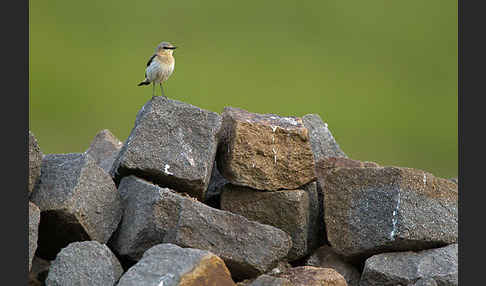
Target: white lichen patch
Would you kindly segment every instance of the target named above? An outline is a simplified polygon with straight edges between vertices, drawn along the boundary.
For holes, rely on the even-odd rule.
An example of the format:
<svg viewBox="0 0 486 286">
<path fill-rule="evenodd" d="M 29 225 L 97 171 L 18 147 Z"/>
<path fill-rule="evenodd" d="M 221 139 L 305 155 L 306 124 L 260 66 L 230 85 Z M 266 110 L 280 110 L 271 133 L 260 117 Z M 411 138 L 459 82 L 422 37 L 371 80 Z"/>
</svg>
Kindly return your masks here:
<svg viewBox="0 0 486 286">
<path fill-rule="evenodd" d="M 426 185 L 427 179 L 426 180 L 426 175 L 424 172 L 423 177 L 423 181 L 424 185 Z"/>
<path fill-rule="evenodd" d="M 169 164 L 165 164 L 164 169 L 164 173 L 166 173 L 168 175 L 172 175 L 174 174 L 169 171 L 170 166 Z"/>
<path fill-rule="evenodd" d="M 275 133 L 278 126 L 270 125 L 272 126 L 270 126 L 273 132 Z"/>
<path fill-rule="evenodd" d="M 292 117 L 282 117 L 281 120 L 286 122 L 290 124 L 295 126 L 299 125 L 299 122 L 297 121 Z"/>
<path fill-rule="evenodd" d="M 272 149 L 274 156 L 274 164 L 278 163 L 277 162 L 277 152 L 273 146 Z"/>
<path fill-rule="evenodd" d="M 390 234 L 390 239 L 394 240 L 397 230 L 398 217 L 398 213 L 400 206 L 400 199 L 401 201 L 400 195 L 400 191 L 398 191 L 397 202 L 396 206 L 393 212 L 392 221 L 392 230 Z"/>
</svg>

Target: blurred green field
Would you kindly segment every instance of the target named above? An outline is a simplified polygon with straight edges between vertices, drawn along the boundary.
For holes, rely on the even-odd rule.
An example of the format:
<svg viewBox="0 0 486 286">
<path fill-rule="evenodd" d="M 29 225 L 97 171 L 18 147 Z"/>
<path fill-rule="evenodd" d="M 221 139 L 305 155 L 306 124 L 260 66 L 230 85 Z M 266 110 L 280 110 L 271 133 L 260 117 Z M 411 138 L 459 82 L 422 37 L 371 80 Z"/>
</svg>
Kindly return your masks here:
<svg viewBox="0 0 486 286">
<path fill-rule="evenodd" d="M 458 79 L 457 1 L 446 0 L 412 1 L 290 1 L 222 1 L 112 1 L 72 1 L 29 1 L 29 72 L 30 82 L 29 127 L 37 138 L 43 153 L 85 152 L 97 131 L 108 129 L 123 141 L 130 134 L 138 109 L 151 98 L 152 87 L 136 87 L 143 78 L 146 62 L 160 41 L 169 41 L 181 47 L 175 51 L 176 63 L 175 72 L 164 87 L 169 98 L 187 102 L 220 113 L 225 106 L 239 107 L 253 112 L 300 116 L 316 112 L 326 121 L 339 144 L 350 158 L 373 161 L 386 165 L 406 166 L 427 170 L 440 177 L 456 177 L 458 173 Z"/>
</svg>

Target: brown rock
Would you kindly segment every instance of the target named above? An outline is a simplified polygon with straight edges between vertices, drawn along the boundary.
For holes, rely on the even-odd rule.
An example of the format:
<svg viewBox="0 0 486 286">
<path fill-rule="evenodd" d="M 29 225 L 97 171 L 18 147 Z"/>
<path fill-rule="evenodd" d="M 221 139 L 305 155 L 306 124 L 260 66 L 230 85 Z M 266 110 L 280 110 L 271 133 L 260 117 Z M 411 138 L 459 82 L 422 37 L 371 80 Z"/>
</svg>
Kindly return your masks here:
<svg viewBox="0 0 486 286">
<path fill-rule="evenodd" d="M 344 277 L 346 281 L 349 286 L 358 286 L 361 275 L 357 268 L 351 264 L 347 262 L 328 245 L 324 245 L 318 249 L 306 260 L 305 265 L 318 267 L 325 268 L 331 268 L 335 270 Z"/>
<path fill-rule="evenodd" d="M 223 176 L 235 185 L 247 186 L 256 189 L 273 191 L 281 189 L 296 189 L 315 179 L 314 159 L 307 129 L 304 125 L 301 118 L 295 117 L 282 117 L 271 114 L 260 114 L 250 113 L 244 110 L 230 107 L 226 107 L 222 113 L 223 121 L 223 130 L 217 156 L 218 166 Z"/>
<path fill-rule="evenodd" d="M 341 274 L 330 268 L 322 268 L 310 266 L 301 266 L 292 268 L 281 274 L 277 276 L 286 279 L 290 281 L 292 286 L 347 286 L 346 281 Z"/>
<path fill-rule="evenodd" d="M 457 185 L 449 180 L 435 177 L 431 174 L 423 171 L 409 168 L 389 167 L 379 167 L 377 168 L 333 168 L 327 175 L 319 177 L 324 193 L 324 209 L 327 234 L 330 245 L 340 254 L 350 259 L 362 260 L 372 255 L 387 251 L 419 250 L 447 245 L 457 241 L 457 201 L 458 197 Z"/>
<path fill-rule="evenodd" d="M 188 248 L 182 248 L 176 245 L 167 243 L 168 244 L 158 244 L 147 250 L 140 261 L 130 268 L 121 278 L 117 286 L 139 285 L 142 286 L 148 285 L 181 286 L 208 286 L 213 285 L 232 286 L 236 285 L 231 278 L 231 275 L 222 259 L 210 252 L 198 249 Z"/>
<path fill-rule="evenodd" d="M 92 141 L 90 146 L 86 152 L 93 157 L 98 165 L 106 172 L 109 173 L 115 159 L 119 152 L 122 147 L 123 143 L 117 138 L 108 130 L 104 129 L 99 132 Z"/>
<path fill-rule="evenodd" d="M 29 129 L 29 182 L 28 187 L 29 195 L 33 191 L 34 187 L 37 182 L 41 172 L 41 166 L 42 162 L 43 154 L 33 133 Z"/>
<path fill-rule="evenodd" d="M 244 187 L 227 184 L 223 188 L 221 199 L 221 209 L 229 211 L 236 214 L 239 214 L 251 220 L 276 227 L 288 233 L 292 239 L 292 247 L 287 257 L 291 261 L 301 258 L 310 252 L 308 245 L 309 235 L 311 233 L 309 221 L 311 211 L 318 212 L 317 206 L 312 211 L 309 207 L 309 197 L 306 191 L 302 190 L 290 190 L 271 192 L 264 192 Z"/>
<path fill-rule="evenodd" d="M 288 279 L 276 277 L 265 274 L 263 274 L 256 279 L 247 285 L 250 286 L 293 286 L 293 285 Z"/>
</svg>

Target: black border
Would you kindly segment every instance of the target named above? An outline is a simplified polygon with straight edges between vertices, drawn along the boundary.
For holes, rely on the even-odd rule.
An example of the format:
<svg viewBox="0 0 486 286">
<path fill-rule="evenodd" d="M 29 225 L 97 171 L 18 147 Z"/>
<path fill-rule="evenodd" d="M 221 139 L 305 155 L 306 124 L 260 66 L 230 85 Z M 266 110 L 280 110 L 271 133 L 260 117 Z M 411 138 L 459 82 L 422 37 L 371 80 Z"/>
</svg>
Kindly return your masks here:
<svg viewBox="0 0 486 286">
<path fill-rule="evenodd" d="M 5 155 L 2 161 L 2 205 L 0 209 L 0 216 L 2 220 L 2 238 L 3 254 L 6 259 L 2 279 L 4 285 L 28 285 L 28 279 L 28 165 L 28 153 L 29 107 L 28 103 L 29 91 L 29 74 L 28 70 L 29 52 L 28 42 L 29 38 L 28 27 L 29 1 L 4 1 L 2 7 L 2 14 L 0 22 L 2 26 L 3 35 L 2 42 L 2 67 L 3 71 L 2 82 L 2 124 L 3 128 L 0 142 L 2 142 L 1 152 Z"/>
</svg>

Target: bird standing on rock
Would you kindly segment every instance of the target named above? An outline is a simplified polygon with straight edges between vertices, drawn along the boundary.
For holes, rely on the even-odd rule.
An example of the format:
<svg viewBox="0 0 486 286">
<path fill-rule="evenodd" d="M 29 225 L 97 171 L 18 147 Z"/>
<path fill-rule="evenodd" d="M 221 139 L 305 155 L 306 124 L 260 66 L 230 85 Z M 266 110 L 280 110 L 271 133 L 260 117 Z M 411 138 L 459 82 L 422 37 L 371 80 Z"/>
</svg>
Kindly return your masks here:
<svg viewBox="0 0 486 286">
<path fill-rule="evenodd" d="M 160 84 L 162 96 L 165 97 L 163 89 L 162 83 L 168 79 L 173 72 L 175 64 L 175 60 L 173 56 L 173 51 L 177 48 L 168 42 L 161 42 L 157 47 L 154 54 L 152 55 L 147 64 L 144 81 L 140 82 L 138 86 L 153 84 L 153 96 L 155 96 L 155 84 L 158 83 Z"/>
</svg>

